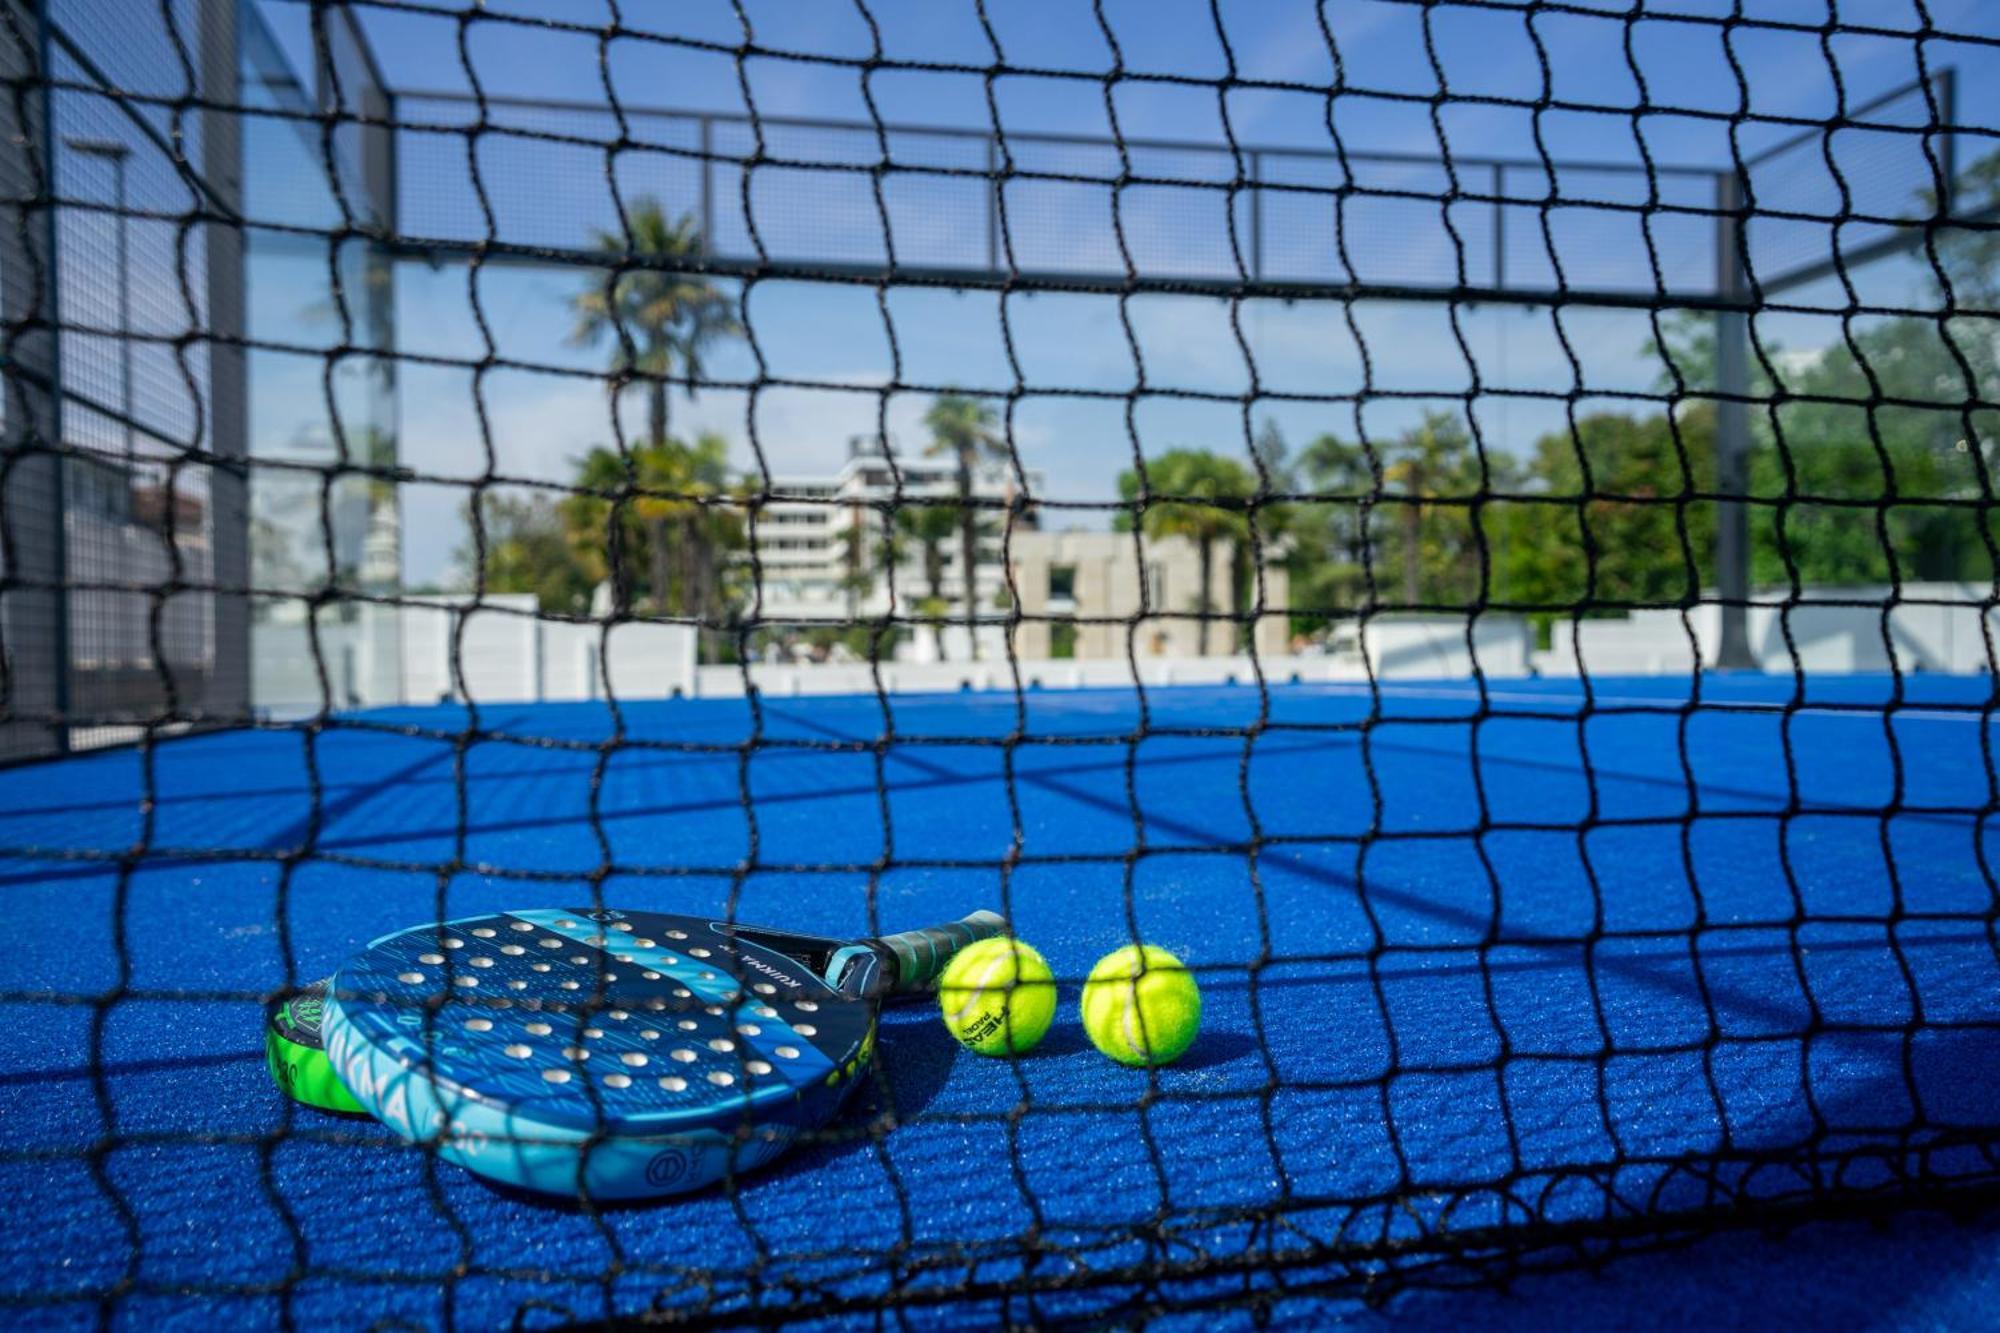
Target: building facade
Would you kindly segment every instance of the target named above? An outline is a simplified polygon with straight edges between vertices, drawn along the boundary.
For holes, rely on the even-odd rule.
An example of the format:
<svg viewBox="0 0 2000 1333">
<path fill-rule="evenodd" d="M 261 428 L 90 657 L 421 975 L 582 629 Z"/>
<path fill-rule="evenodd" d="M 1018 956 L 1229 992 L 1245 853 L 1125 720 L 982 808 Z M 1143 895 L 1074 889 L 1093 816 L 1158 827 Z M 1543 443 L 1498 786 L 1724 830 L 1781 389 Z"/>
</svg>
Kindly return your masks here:
<svg viewBox="0 0 2000 1333">
<path fill-rule="evenodd" d="M 1201 558 L 1197 543 L 1182 537 L 1140 539 L 1130 532 L 1018 533 L 1011 544 L 1012 565 L 1024 619 L 1015 632 L 1015 652 L 1021 658 L 1123 659 L 1131 652 L 1142 658 L 1226 656 L 1242 651 L 1238 623 L 1225 619 L 1208 620 L 1204 646 L 1202 608 L 1226 617 L 1236 609 L 1230 588 L 1236 555 L 1232 541 L 1218 540 L 1212 544 L 1206 598 L 1202 594 Z M 1265 613 L 1255 619 L 1255 651 L 1267 657 L 1289 652 L 1289 589 L 1282 548 L 1267 542 L 1262 583 Z M 1141 597 L 1142 554 L 1145 597 Z"/>
<path fill-rule="evenodd" d="M 952 458 L 905 455 L 875 436 L 851 438 L 848 459 L 834 476 L 776 476 L 755 525 L 754 548 L 760 580 L 759 620 L 775 628 L 849 624 L 892 614 L 903 618 L 941 612 L 950 625 L 943 634 L 942 653 L 963 655 L 966 574 L 956 525 L 948 520 L 928 531 L 909 526 L 925 512 L 958 498 L 957 464 Z M 980 630 L 982 656 L 1004 656 L 1006 576 L 1002 543 L 1010 520 L 1014 542 L 1035 530 L 1034 512 L 1009 513 L 1020 488 L 1010 466 L 985 462 L 974 469 L 971 492 L 978 508 L 978 534 L 971 578 L 976 604 L 985 623 Z M 940 652 L 933 634 L 910 633 L 900 655 L 927 658 Z M 1041 474 L 1026 476 L 1030 495 L 1042 487 Z"/>
</svg>

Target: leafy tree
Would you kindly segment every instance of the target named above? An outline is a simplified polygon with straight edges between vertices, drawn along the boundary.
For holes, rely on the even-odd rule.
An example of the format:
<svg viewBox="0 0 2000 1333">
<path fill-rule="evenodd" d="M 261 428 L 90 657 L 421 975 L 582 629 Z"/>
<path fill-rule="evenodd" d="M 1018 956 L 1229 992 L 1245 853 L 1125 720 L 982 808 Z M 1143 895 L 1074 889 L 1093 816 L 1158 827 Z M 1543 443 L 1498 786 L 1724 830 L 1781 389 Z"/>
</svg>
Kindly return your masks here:
<svg viewBox="0 0 2000 1333">
<path fill-rule="evenodd" d="M 1155 538 L 1184 537 L 1196 545 L 1199 563 L 1199 590 L 1196 610 L 1201 616 L 1198 651 L 1205 656 L 1209 651 L 1209 617 L 1215 610 L 1211 593 L 1215 542 L 1225 540 L 1241 545 L 1248 535 L 1248 521 L 1241 503 L 1256 494 L 1256 478 L 1243 464 L 1203 449 L 1177 448 L 1146 462 L 1144 487 L 1137 470 L 1127 470 L 1118 477 L 1121 497 L 1136 504 L 1137 520 L 1144 535 Z M 1239 582 L 1233 589 L 1231 614 L 1240 628 L 1243 612 L 1243 588 Z M 1128 510 L 1119 524 L 1129 530 L 1132 511 Z"/>
<path fill-rule="evenodd" d="M 978 660 L 976 581 L 978 528 L 972 493 L 975 470 L 981 461 L 1005 461 L 1009 456 L 1004 435 L 998 430 L 998 419 L 992 407 L 978 399 L 949 392 L 936 397 L 923 420 L 932 437 L 925 455 L 952 457 L 956 463 L 960 549 L 964 585 L 963 604 L 972 660 Z"/>
<path fill-rule="evenodd" d="M 573 551 L 562 511 L 555 502 L 545 495 L 512 496 L 488 492 L 481 499 L 478 510 L 483 545 L 468 541 L 456 554 L 460 567 L 480 572 L 487 592 L 535 594 L 540 610 L 575 614 L 587 608 L 594 581 Z M 467 501 L 469 519 L 473 501 Z"/>
<path fill-rule="evenodd" d="M 1310 608 L 1306 614 L 1294 616 L 1295 629 L 1310 630 L 1325 624 L 1326 611 L 1358 604 L 1364 591 L 1368 536 L 1367 511 L 1362 500 L 1374 490 L 1375 477 L 1366 451 L 1329 433 L 1318 436 L 1299 453 L 1296 466 L 1296 487 L 1316 497 L 1290 505 L 1285 526 L 1291 539 L 1288 572 L 1294 607 Z"/>
<path fill-rule="evenodd" d="M 612 342 L 611 370 L 618 375 L 636 373 L 647 377 L 649 442 L 665 441 L 668 436 L 668 377 L 678 371 L 686 375 L 691 398 L 703 373 L 703 357 L 714 341 L 743 333 L 726 295 L 692 270 L 704 257 L 704 239 L 692 213 L 669 222 L 658 200 L 647 197 L 637 200 L 628 211 L 629 233 L 599 229 L 592 232 L 594 248 L 620 256 L 634 267 L 607 268 L 601 278 L 571 299 L 576 321 L 570 339 L 575 345 L 594 345 L 609 338 Z"/>
<path fill-rule="evenodd" d="M 1389 543 L 1401 572 L 1403 603 L 1468 601 L 1476 592 L 1477 561 L 1471 509 L 1443 502 L 1471 496 L 1482 488 L 1479 460 L 1463 420 L 1454 414 L 1434 411 L 1383 449 L 1383 493 L 1392 499 L 1396 540 Z"/>
<path fill-rule="evenodd" d="M 961 529 L 962 507 L 951 504 L 906 505 L 896 511 L 892 528 L 878 545 L 878 557 L 886 568 L 900 566 L 913 545 L 919 554 L 926 594 L 915 603 L 919 615 L 929 621 L 938 658 L 943 660 L 942 619 L 949 605 L 941 590 L 946 562 L 945 546 Z M 981 522 L 975 514 L 975 541 L 989 535 L 990 525 Z"/>
<path fill-rule="evenodd" d="M 1714 489 L 1713 410 L 1705 403 L 1672 419 L 1660 413 L 1641 418 L 1615 413 L 1592 414 L 1577 420 L 1574 430 L 1555 432 L 1538 439 L 1519 486 L 1541 501 L 1499 502 L 1487 508 L 1485 521 L 1495 557 L 1494 600 L 1511 605 L 1547 608 L 1585 604 L 1590 614 L 1613 614 L 1628 606 L 1673 604 L 1692 600 L 1713 574 L 1714 507 L 1696 496 Z M 1530 613 L 1540 626 L 1558 618 L 1554 609 Z"/>
<path fill-rule="evenodd" d="M 1790 353 L 1768 340 L 1753 349 L 1750 364 L 1750 493 L 1770 503 L 1752 506 L 1752 580 L 1757 583 L 1838 586 L 1906 579 L 1990 579 L 1996 518 L 1966 504 L 1983 498 L 1992 484 L 2000 416 L 1985 406 L 2000 398 L 2000 339 L 1990 318 L 1911 314 L 1852 318 L 1843 325 L 1840 338 L 1813 356 Z M 1941 311 L 1946 283 L 1958 306 L 1989 309 L 2000 299 L 2000 236 L 1983 228 L 1941 228 L 1936 235 L 1936 266 L 1928 283 Z M 1647 350 L 1672 362 L 1692 392 L 1714 384 L 1715 338 L 1712 318 L 1687 314 L 1666 324 L 1664 340 Z M 2000 202 L 2000 153 L 1962 170 L 1953 211 L 1962 216 L 1985 212 Z M 1669 372 L 1660 378 L 1663 390 L 1679 387 Z M 1925 215 L 1935 208 L 1927 194 L 1917 201 Z"/>
<path fill-rule="evenodd" d="M 656 614 L 682 616 L 710 623 L 729 613 L 740 599 L 740 590 L 730 585 L 724 555 L 743 546 L 743 527 L 728 478 L 725 441 L 707 434 L 691 445 L 668 439 L 619 453 L 598 446 L 577 462 L 576 493 L 565 499 L 561 508 L 572 556 L 593 581 L 610 578 L 621 612 L 627 605 L 636 570 L 623 562 L 645 569 L 644 590 Z M 614 566 L 613 550 L 623 557 Z"/>
<path fill-rule="evenodd" d="M 864 506 L 851 505 L 848 522 L 839 535 L 841 573 L 837 583 L 846 601 L 846 619 L 855 621 L 859 613 L 859 602 L 874 589 L 875 575 L 868 562 L 868 529 L 871 514 Z"/>
</svg>

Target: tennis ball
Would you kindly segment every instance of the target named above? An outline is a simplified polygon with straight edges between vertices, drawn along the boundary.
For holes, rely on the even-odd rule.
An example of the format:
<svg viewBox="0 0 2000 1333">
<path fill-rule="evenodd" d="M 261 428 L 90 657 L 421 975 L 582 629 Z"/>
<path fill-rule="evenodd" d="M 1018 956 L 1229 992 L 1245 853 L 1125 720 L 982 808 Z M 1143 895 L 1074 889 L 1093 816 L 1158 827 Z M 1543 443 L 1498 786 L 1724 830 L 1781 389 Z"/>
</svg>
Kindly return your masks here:
<svg viewBox="0 0 2000 1333">
<path fill-rule="evenodd" d="M 998 937 L 974 942 L 953 956 L 938 982 L 940 1005 L 946 1026 L 963 1045 L 980 1054 L 997 1055 L 1024 1052 L 1033 1048 L 1049 1029 L 1056 1007 L 1056 989 L 1053 974 L 1039 952 L 1017 939 Z"/>
<path fill-rule="evenodd" d="M 1097 1048 L 1115 1061 L 1132 1066 L 1167 1064 L 1186 1052 L 1199 1030 L 1201 999 L 1193 974 L 1172 954 L 1156 946 L 1134 945 L 1109 953 L 1094 966 L 1083 989 L 1081 1007 L 1084 1028 Z"/>
</svg>

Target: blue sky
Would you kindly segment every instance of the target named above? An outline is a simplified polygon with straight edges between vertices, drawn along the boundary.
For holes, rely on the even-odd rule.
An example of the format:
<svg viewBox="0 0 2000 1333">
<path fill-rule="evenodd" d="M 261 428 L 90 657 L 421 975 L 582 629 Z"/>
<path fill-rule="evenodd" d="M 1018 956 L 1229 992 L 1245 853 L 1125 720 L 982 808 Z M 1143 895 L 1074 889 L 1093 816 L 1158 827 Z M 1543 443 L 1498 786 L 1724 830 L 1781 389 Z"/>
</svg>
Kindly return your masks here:
<svg viewBox="0 0 2000 1333">
<path fill-rule="evenodd" d="M 1044 295 L 1008 301 L 1004 317 L 1029 386 L 1083 391 L 1023 400 L 1014 443 L 1057 498 L 1104 502 L 1133 455 L 1191 443 L 1241 453 L 1252 367 L 1264 391 L 1355 394 L 1364 364 L 1342 305 L 1245 301 L 1238 348 L 1228 302 L 1205 297 Z M 1536 158 L 1535 131 L 1554 158 L 1637 164 L 1635 61 L 1653 108 L 1639 133 L 1656 164 L 1711 168 L 1730 159 L 1725 125 L 1691 113 L 1730 111 L 1738 95 L 1718 27 L 1672 21 L 1672 14 L 1726 14 L 1723 0 L 1650 5 L 1635 26 L 1611 16 L 1536 14 L 1552 97 L 1579 108 L 1544 112 L 1452 101 L 1434 119 L 1425 97 L 1437 90 L 1422 7 L 1393 0 L 1334 0 L 1323 7 L 1345 69 L 1334 124 L 1348 152 Z M 745 4 L 760 49 L 834 58 L 820 62 L 767 54 L 739 64 L 733 53 L 503 21 L 509 14 L 590 26 L 610 19 L 592 0 L 491 1 L 464 38 L 451 15 L 368 8 L 363 17 L 388 80 L 399 88 L 605 103 L 607 77 L 621 105 L 868 121 L 858 69 L 874 41 L 859 6 L 839 3 Z M 762 283 L 748 309 L 767 373 L 813 387 L 709 390 L 675 405 L 676 428 L 720 431 L 746 467 L 752 428 L 774 474 L 829 470 L 882 416 L 905 445 L 917 444 L 924 393 L 883 394 L 885 383 L 1009 388 L 1000 302 L 990 293 L 892 289 L 885 318 L 871 286 Z M 404 463 L 459 482 L 490 474 L 564 480 L 574 456 L 612 436 L 600 349 L 568 346 L 565 303 L 580 275 L 563 268 L 421 268 L 397 274 L 400 350 L 466 363 L 492 351 L 523 366 L 475 377 L 466 367 L 401 367 Z M 1558 322 L 1541 306 L 1460 310 L 1469 367 L 1442 305 L 1375 301 L 1353 307 L 1375 389 L 1437 394 L 1348 404 L 1258 403 L 1296 445 L 1321 432 L 1390 434 L 1468 387 L 1643 392 L 1654 382 L 1643 315 L 1575 306 Z M 1215 88 L 1124 77 L 1106 102 L 1103 75 L 1113 58 L 1089 4 L 998 0 L 988 8 L 1009 65 L 1041 72 L 1000 79 L 995 94 L 1006 133 L 1124 136 L 1227 143 Z M 1826 56 L 1816 35 L 1743 29 L 1731 37 L 1758 116 L 1825 118 L 1860 101 L 1916 78 L 1913 41 L 1843 33 Z M 602 152 L 491 138 L 481 142 L 480 174 L 502 239 L 571 246 L 612 218 Z M 882 229 L 864 176 L 786 178 L 766 167 L 753 210 L 774 253 L 873 256 Z M 1451 93 L 1533 99 L 1543 92 L 1542 62 L 1519 8 L 1433 10 L 1429 41 Z M 1220 79 L 1229 68 L 1208 4 L 1184 0 L 1106 0 L 1124 71 Z M 1326 88 L 1335 70 L 1313 5 L 1226 3 L 1220 9 L 1238 77 Z M 1009 195 L 1020 267 L 1118 265 L 1100 187 L 1037 187 Z M 1227 259 L 1215 192 L 1130 191 L 1123 221 L 1147 271 L 1200 270 Z M 1418 279 L 1448 274 L 1453 256 L 1434 203 L 1369 200 L 1348 218 L 1364 277 Z M 994 58 L 970 0 L 868 4 L 888 62 L 985 66 Z M 990 130 L 984 80 L 976 74 L 886 67 L 866 80 L 877 113 L 890 122 Z M 480 232 L 460 135 L 405 138 L 405 227 Z M 1241 146 L 1329 150 L 1326 98 L 1306 90 L 1234 90 L 1227 125 Z M 1645 258 L 1630 215 L 1569 215 L 1556 242 L 1574 281 L 1629 279 Z M 441 577 L 457 544 L 460 485 L 407 488 L 405 568 L 412 583 Z M 933 183 L 891 201 L 900 254 L 953 253 L 982 215 Z M 1907 197 L 1914 140 L 1850 134 L 1835 149 L 1861 207 Z M 260 438 L 313 434 L 318 357 L 271 364 L 260 388 Z M 311 296 L 324 256 L 274 261 L 265 318 L 307 340 L 338 335 Z M 744 34 L 728 4 L 622 4 L 623 26 L 734 47 Z M 1519 451 L 1562 423 L 1561 403 L 1489 395 L 1473 408 L 1491 446 Z M 1961 70 L 1961 123 L 1992 126 L 1992 49 L 1932 40 L 1928 60 Z M 682 161 L 640 151 L 619 157 L 620 187 L 693 207 L 692 177 Z M 1706 225 L 1662 216 L 1655 238 L 1674 283 L 1707 281 Z M 1317 213 L 1266 217 L 1272 264 L 1326 262 Z M 1947 0 L 1927 6 L 1938 30 L 2000 34 L 2000 5 Z M 1766 199 L 1834 203 L 1819 156 L 1806 153 Z M 1508 261 L 1522 276 L 1548 260 L 1530 207 L 1508 222 Z M 297 68 L 309 68 L 303 6 L 271 0 L 264 13 Z M 1792 348 L 1837 337 L 1835 320 L 1772 316 L 1759 330 Z M 1110 171 L 1103 154 L 1022 144 L 1018 161 L 1076 171 Z M 1897 30 L 1916 22 L 1904 0 L 1842 5 L 1841 18 Z M 1745 0 L 1749 18 L 1820 24 L 1824 3 Z M 1223 158 L 1157 154 L 1134 169 L 1162 176 L 1214 173 Z M 1644 177 L 1574 174 L 1563 187 L 1627 199 Z M 1773 258 L 1825 246 L 1822 232 L 1752 234 Z M 723 382 L 758 377 L 748 348 L 723 348 L 708 369 Z M 1917 290 L 1915 269 L 1890 262 L 1868 277 L 1891 301 Z M 1381 168 L 1373 181 L 1439 190 L 1438 167 Z M 1147 385 L 1221 398 L 1141 397 L 1128 424 L 1123 396 L 1138 382 L 1135 341 Z M 404 118 L 463 122 L 468 105 L 405 101 Z M 718 240 L 748 246 L 729 180 Z M 1739 141 L 1751 153 L 1797 130 L 1751 121 Z M 561 122 L 583 138 L 610 137 L 614 124 L 600 114 Z M 1471 209 L 1456 220 L 1480 255 L 1490 217 Z M 796 137 L 773 152 L 866 152 Z M 677 128 L 640 119 L 633 139 L 670 141 Z M 1053 525 L 1102 526 L 1104 514 L 1072 510 Z M 898 140 L 897 154 L 948 150 L 943 141 Z M 1697 200 L 1706 182 L 1667 182 Z M 1325 170 L 1305 157 L 1282 169 Z"/>
</svg>

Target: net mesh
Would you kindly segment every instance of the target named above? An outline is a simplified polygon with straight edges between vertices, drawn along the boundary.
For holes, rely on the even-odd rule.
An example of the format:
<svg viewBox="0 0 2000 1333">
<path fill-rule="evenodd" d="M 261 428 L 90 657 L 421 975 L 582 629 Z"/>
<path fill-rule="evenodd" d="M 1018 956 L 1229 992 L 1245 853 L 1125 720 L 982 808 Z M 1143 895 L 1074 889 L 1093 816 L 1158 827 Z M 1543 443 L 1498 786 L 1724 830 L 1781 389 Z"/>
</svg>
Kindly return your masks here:
<svg viewBox="0 0 2000 1333">
<path fill-rule="evenodd" d="M 372 1302 L 437 1323 L 660 1315 L 716 1324 L 819 1315 L 1113 1321 L 1492 1283 L 1717 1232 L 1988 1196 L 1998 1177 L 2000 1028 L 2000 886 L 1993 877 L 1996 339 L 1994 34 L 1867 12 L 1815 20 L 1427 0 L 1320 5 L 1279 30 L 1298 60 L 1273 67 L 1235 7 L 1194 13 L 1162 64 L 1142 15 L 1103 3 L 1036 30 L 978 3 L 947 33 L 860 1 L 819 26 L 736 7 L 582 20 L 565 6 L 53 1 L 0 14 L 0 305 L 7 439 L 0 485 L 1 844 L 21 931 L 71 939 L 70 957 L 6 962 L 0 1005 L 72 1042 L 22 1056 L 68 1103 L 11 1081 L 0 1167 L 83 1238 L 76 1268 L 5 1251 L 4 1299 L 137 1318 L 172 1304 L 302 1320 Z M 524 1202 L 361 1124 L 278 1104 L 251 1049 L 264 1003 L 390 929 L 479 911 L 598 902 L 861 935 L 1001 908 L 1073 991 L 1094 956 L 1137 938 L 1176 945 L 1205 986 L 1208 1027 L 1181 1067 L 1114 1072 L 1074 1033 L 1021 1062 L 958 1060 L 927 1013 L 888 1012 L 878 1067 L 852 1110 L 773 1167 L 660 1209 Z M 187 1247 L 189 1194 L 233 1200 L 227 1253 Z"/>
</svg>

